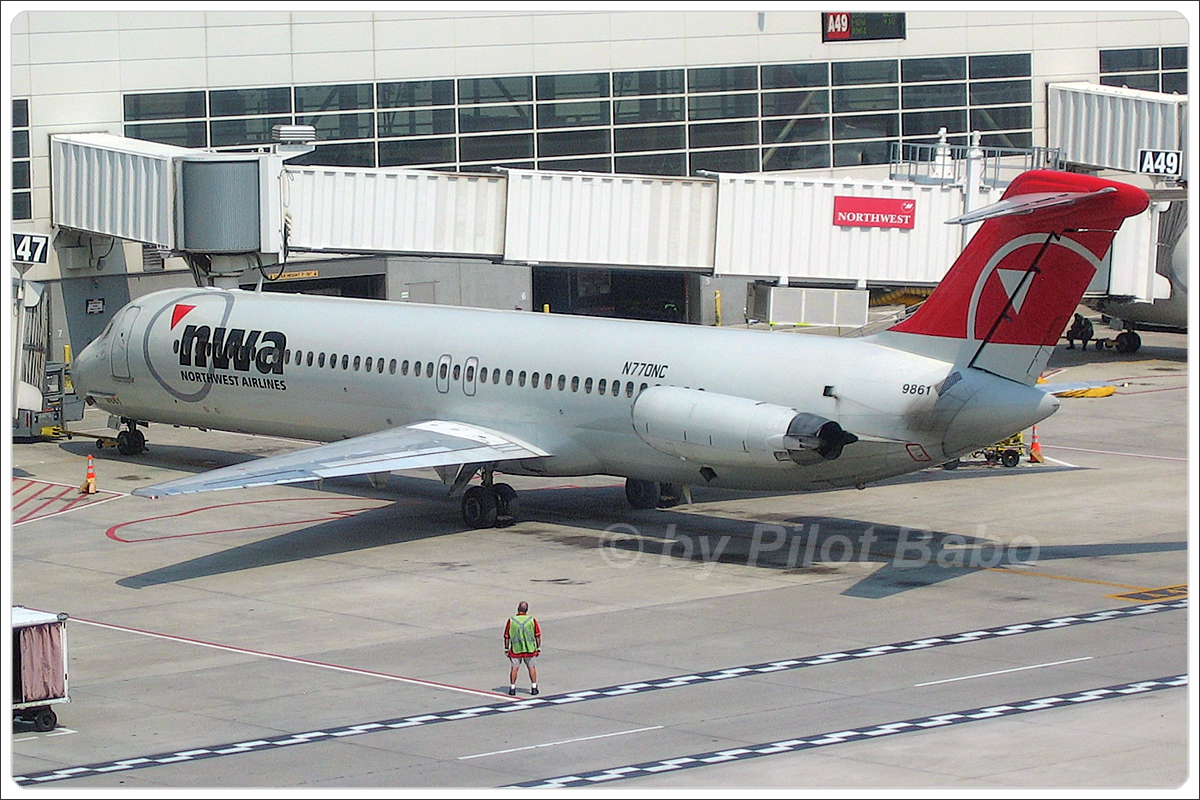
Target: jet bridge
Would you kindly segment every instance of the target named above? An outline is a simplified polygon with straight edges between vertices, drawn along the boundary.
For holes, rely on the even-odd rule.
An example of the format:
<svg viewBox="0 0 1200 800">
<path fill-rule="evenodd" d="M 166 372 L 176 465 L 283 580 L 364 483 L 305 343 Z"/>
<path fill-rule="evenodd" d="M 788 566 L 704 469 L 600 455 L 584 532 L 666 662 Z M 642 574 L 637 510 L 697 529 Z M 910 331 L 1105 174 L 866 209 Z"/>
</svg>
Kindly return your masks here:
<svg viewBox="0 0 1200 800">
<path fill-rule="evenodd" d="M 198 277 L 223 285 L 237 285 L 237 275 L 263 265 L 285 263 L 297 253 L 417 255 L 458 257 L 505 264 L 652 269 L 773 282 L 779 285 L 863 288 L 936 286 L 971 232 L 943 222 L 997 198 L 1003 187 L 962 181 L 941 184 L 812 176 L 805 173 L 715 175 L 672 177 L 556 172 L 510 169 L 475 175 L 393 168 L 377 169 L 289 165 L 286 160 L 309 149 L 307 144 L 280 144 L 250 154 L 195 150 L 94 133 L 53 135 L 51 146 L 53 224 L 59 227 L 147 243 L 186 258 Z M 1127 222 L 1116 242 L 1113 276 L 1100 276 L 1097 291 L 1119 281 L 1128 296 L 1152 299 L 1157 225 L 1153 211 Z M 878 203 L 903 210 L 904 224 L 880 223 L 880 215 L 837 216 L 843 201 Z M 69 269 L 74 255 L 68 241 L 56 242 L 58 261 Z"/>
</svg>

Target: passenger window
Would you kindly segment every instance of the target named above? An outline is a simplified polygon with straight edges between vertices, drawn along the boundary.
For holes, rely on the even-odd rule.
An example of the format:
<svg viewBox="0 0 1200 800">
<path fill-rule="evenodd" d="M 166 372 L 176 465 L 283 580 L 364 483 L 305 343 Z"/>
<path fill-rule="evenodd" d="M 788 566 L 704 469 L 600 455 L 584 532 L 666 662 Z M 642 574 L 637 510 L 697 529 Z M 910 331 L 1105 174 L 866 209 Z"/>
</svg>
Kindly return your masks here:
<svg viewBox="0 0 1200 800">
<path fill-rule="evenodd" d="M 621 382 L 619 381 L 613 381 L 611 388 L 611 394 L 614 396 L 618 396 L 620 392 Z"/>
<path fill-rule="evenodd" d="M 531 384 L 530 384 L 532 388 L 539 388 L 540 378 L 540 373 L 534 372 L 531 377 Z"/>
<path fill-rule="evenodd" d="M 584 389 L 585 393 L 590 394 L 592 390 L 593 384 L 593 380 L 590 376 L 584 380 Z"/>
<path fill-rule="evenodd" d="M 341 356 L 341 366 L 342 370 L 348 370 L 349 366 L 349 357 L 346 353 Z"/>
<path fill-rule="evenodd" d="M 580 380 L 578 376 L 573 376 L 571 383 L 571 392 L 578 392 L 579 388 Z"/>
<path fill-rule="evenodd" d="M 373 357 L 367 357 L 365 363 L 365 371 L 371 372 L 373 367 Z"/>
<path fill-rule="evenodd" d="M 607 379 L 600 379 L 597 385 L 597 392 L 599 395 L 603 395 L 606 393 L 607 385 Z"/>
<path fill-rule="evenodd" d="M 353 367 L 354 371 L 359 371 L 361 363 L 361 357 L 356 355 L 353 360 Z"/>
<path fill-rule="evenodd" d="M 526 375 L 525 371 L 521 371 L 518 376 L 518 386 L 523 387 L 525 384 L 526 379 Z"/>
<path fill-rule="evenodd" d="M 323 368 L 325 364 L 325 359 L 326 357 L 324 353 L 320 353 L 318 357 L 318 367 Z"/>
<path fill-rule="evenodd" d="M 465 379 L 467 383 L 473 382 L 475 378 L 475 369 L 473 366 L 469 366 L 466 371 L 465 375 Z"/>
<path fill-rule="evenodd" d="M 492 383 L 497 386 L 500 382 L 501 372 L 498 368 L 494 368 L 492 375 Z"/>
<path fill-rule="evenodd" d="M 557 387 L 559 391 L 563 391 L 565 389 L 566 379 L 566 375 L 559 375 L 557 383 Z"/>
<path fill-rule="evenodd" d="M 306 366 L 311 367 L 313 366 L 313 359 L 314 355 L 312 351 L 309 351 L 306 356 Z"/>
<path fill-rule="evenodd" d="M 625 391 L 627 399 L 633 397 L 634 389 L 634 383 L 631 381 L 626 384 L 626 389 Z"/>
<path fill-rule="evenodd" d="M 409 365 L 409 360 L 404 360 L 400 365 L 401 375 L 408 375 Z M 391 363 L 391 370 L 392 374 L 395 374 L 395 360 L 393 359 Z"/>
<path fill-rule="evenodd" d="M 459 380 L 461 373 L 461 366 L 456 364 L 453 368 L 453 378 L 455 381 Z"/>
<path fill-rule="evenodd" d="M 377 373 L 382 374 L 384 369 L 384 361 L 382 357 L 377 359 Z M 395 367 L 395 362 L 393 359 L 392 364 L 392 372 L 394 375 Z"/>
<path fill-rule="evenodd" d="M 448 364 L 442 363 L 439 369 L 439 378 L 443 380 L 447 378 L 448 372 Z"/>
<path fill-rule="evenodd" d="M 505 385 L 511 386 L 513 382 L 514 373 L 511 369 L 506 371 L 505 376 Z"/>
<path fill-rule="evenodd" d="M 331 369 L 336 369 L 337 363 L 337 355 L 332 353 L 329 356 L 329 365 Z"/>
<path fill-rule="evenodd" d="M 642 383 L 639 389 L 639 393 L 644 391 L 648 388 L 648 384 L 644 383 Z"/>
</svg>

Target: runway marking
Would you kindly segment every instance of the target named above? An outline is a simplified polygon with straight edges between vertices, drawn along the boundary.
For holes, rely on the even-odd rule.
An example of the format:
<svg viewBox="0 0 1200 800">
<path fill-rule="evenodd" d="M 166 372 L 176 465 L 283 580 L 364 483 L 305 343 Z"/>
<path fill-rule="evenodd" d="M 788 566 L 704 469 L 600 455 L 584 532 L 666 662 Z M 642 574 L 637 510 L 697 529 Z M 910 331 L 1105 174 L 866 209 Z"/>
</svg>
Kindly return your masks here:
<svg viewBox="0 0 1200 800">
<path fill-rule="evenodd" d="M 1188 608 L 1188 600 L 1181 600 L 1122 607 L 1076 616 L 1066 616 L 916 640 L 718 670 L 546 696 L 352 725 L 304 733 L 282 735 L 250 741 L 53 770 L 13 777 L 17 785 L 34 785 L 121 770 L 139 769 L 165 764 L 204 759 L 335 739 L 348 736 L 417 727 L 609 698 L 765 674 L 966 643 L 1133 617 Z"/>
<path fill-rule="evenodd" d="M 507 697 L 500 693 L 455 686 L 438 682 L 396 675 L 358 668 L 354 668 L 307 659 L 253 650 L 230 645 L 225 645 L 179 636 L 142 630 L 129 627 L 72 617 L 71 622 L 104 628 L 203 647 L 315 667 L 435 688 L 488 697 Z"/>
<path fill-rule="evenodd" d="M 13 527 L 92 507 L 116 499 L 129 496 L 124 493 L 100 490 L 93 494 L 80 493 L 77 486 L 34 479 L 12 477 L 11 508 L 14 515 Z M 42 501 L 17 515 L 18 511 L 30 503 Z M 51 510 L 41 513 L 52 506 Z"/>
<path fill-rule="evenodd" d="M 527 746 L 457 757 L 458 761 L 529 750 L 612 737 L 641 732 L 662 729 L 662 725 L 647 727 L 591 736 L 570 739 Z"/>
<path fill-rule="evenodd" d="M 1040 668 L 1084 661 L 1093 659 L 1089 656 L 1072 659 L 1020 667 L 977 674 L 915 684 L 914 687 L 921 687 L 991 676 Z"/>
<path fill-rule="evenodd" d="M 1123 594 L 1108 595 L 1106 598 L 1128 600 L 1142 602 L 1158 600 L 1167 600 L 1188 596 L 1187 583 L 1179 585 L 1141 590 Z"/>
<path fill-rule="evenodd" d="M 1042 445 L 1043 449 L 1049 448 L 1054 449 L 1108 455 L 1180 462 L 1186 463 L 1188 459 L 1186 458 L 1164 456 L 1148 454 L 1122 452 L 1072 447 L 1057 445 Z"/>
<path fill-rule="evenodd" d="M 1003 704 L 904 720 L 856 729 L 822 733 L 785 740 L 751 745 L 678 757 L 513 784 L 504 788 L 562 788 L 588 786 L 735 761 L 742 761 L 783 753 L 791 753 L 849 742 L 857 742 L 900 733 L 909 733 L 947 726 L 1005 717 L 1184 686 L 1188 685 L 1187 674 L 1092 689 L 1077 693 L 1036 698 L 1011 704 Z"/>
</svg>

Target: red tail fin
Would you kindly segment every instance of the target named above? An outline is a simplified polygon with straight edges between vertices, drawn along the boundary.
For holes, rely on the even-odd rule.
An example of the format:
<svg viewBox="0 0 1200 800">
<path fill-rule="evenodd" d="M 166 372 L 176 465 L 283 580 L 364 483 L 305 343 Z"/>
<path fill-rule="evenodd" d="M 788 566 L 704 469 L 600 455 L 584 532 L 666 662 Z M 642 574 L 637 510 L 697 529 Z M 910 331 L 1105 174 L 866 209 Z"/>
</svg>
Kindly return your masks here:
<svg viewBox="0 0 1200 800">
<path fill-rule="evenodd" d="M 975 366 L 1028 384 L 1034 380 L 1074 311 L 1123 220 L 1144 210 L 1150 200 L 1143 190 L 1124 184 L 1072 173 L 1033 171 L 1017 176 L 999 202 L 950 222 L 984 222 L 932 295 L 916 313 L 881 336 L 886 343 L 909 350 L 947 356 L 950 351 L 962 366 Z"/>
</svg>

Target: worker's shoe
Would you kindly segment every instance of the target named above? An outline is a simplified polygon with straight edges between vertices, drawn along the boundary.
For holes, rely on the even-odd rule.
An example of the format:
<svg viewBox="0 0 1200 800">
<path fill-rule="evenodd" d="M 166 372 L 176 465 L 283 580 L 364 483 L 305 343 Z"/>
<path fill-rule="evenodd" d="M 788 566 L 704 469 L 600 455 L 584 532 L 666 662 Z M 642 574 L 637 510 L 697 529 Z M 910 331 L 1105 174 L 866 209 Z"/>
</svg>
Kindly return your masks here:
<svg viewBox="0 0 1200 800">
<path fill-rule="evenodd" d="M 533 688 L 532 690 L 531 688 L 531 695 L 537 695 L 539 694 L 539 690 L 537 688 Z"/>
<path fill-rule="evenodd" d="M 511 696 L 515 696 L 516 692 L 515 688 L 510 688 L 507 693 Z"/>
</svg>

